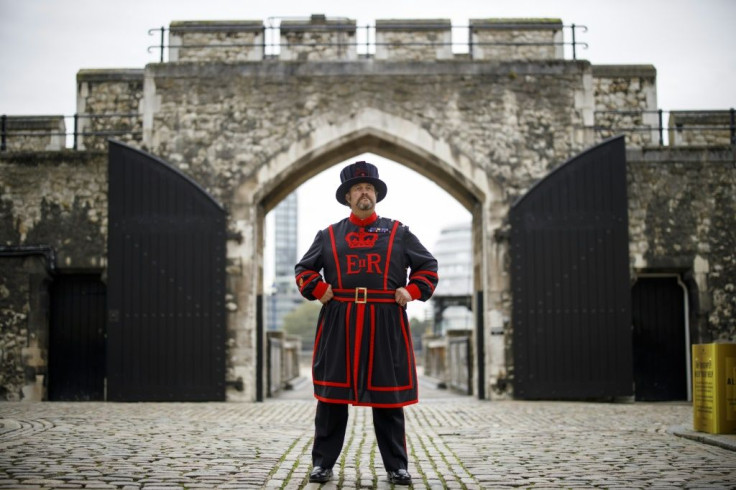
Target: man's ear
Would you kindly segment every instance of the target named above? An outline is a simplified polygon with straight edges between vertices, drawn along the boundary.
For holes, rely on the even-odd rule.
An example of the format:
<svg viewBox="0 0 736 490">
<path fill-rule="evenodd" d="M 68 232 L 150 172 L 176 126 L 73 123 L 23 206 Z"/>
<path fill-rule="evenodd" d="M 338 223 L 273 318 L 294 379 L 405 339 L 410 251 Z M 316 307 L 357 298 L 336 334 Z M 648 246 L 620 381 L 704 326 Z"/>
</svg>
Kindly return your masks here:
<svg viewBox="0 0 736 490">
<path fill-rule="evenodd" d="M 351 204 L 350 201 L 350 193 L 346 193 L 345 196 L 345 200 L 349 205 Z"/>
</svg>

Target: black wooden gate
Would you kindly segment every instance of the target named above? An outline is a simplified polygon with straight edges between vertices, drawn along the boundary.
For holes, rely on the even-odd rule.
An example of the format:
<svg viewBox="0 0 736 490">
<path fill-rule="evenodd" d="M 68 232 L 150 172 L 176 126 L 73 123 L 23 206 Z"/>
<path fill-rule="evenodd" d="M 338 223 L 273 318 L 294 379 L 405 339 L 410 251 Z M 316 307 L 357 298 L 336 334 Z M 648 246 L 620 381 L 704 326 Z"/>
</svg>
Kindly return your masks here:
<svg viewBox="0 0 736 490">
<path fill-rule="evenodd" d="M 558 167 L 514 204 L 510 213 L 511 233 L 513 352 L 514 365 L 513 378 L 515 397 L 525 399 L 586 399 L 631 396 L 633 392 L 627 202 L 625 145 L 623 137 L 616 137 L 588 150 Z"/>
<path fill-rule="evenodd" d="M 116 401 L 190 401 L 225 400 L 225 314 L 224 307 L 225 285 L 226 212 L 201 187 L 163 161 L 145 153 L 117 142 L 110 142 L 109 151 L 108 318 L 108 399 Z"/>
<path fill-rule="evenodd" d="M 636 400 L 659 401 L 685 400 L 688 398 L 687 387 L 688 379 L 687 370 L 689 342 L 686 337 L 684 292 L 676 277 L 643 277 L 638 279 L 632 290 L 633 356 L 635 394 Z"/>
<path fill-rule="evenodd" d="M 105 331 L 106 295 L 105 286 L 98 275 L 60 275 L 55 277 L 50 289 L 49 359 L 48 399 L 52 401 L 79 401 L 104 400 L 105 358 Z"/>
</svg>

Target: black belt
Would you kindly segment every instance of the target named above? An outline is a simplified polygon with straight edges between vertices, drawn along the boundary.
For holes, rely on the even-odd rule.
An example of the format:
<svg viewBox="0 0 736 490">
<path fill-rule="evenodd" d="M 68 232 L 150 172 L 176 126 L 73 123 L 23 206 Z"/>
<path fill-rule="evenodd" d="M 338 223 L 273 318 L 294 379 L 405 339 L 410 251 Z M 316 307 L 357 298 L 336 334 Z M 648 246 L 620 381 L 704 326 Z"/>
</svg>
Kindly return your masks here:
<svg viewBox="0 0 736 490">
<path fill-rule="evenodd" d="M 357 304 L 374 303 L 395 303 L 395 290 L 376 290 L 363 287 L 357 287 L 353 289 L 333 289 L 333 299 L 345 302 L 353 302 Z"/>
</svg>

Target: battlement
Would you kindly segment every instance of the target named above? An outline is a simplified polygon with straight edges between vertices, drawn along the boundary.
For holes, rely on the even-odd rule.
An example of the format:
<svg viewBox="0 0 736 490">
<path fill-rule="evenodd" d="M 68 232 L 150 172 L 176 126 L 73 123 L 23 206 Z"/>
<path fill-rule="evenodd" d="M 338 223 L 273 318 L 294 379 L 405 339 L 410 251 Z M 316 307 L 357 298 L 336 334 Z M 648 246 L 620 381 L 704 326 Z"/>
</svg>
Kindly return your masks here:
<svg viewBox="0 0 736 490">
<path fill-rule="evenodd" d="M 476 60 L 501 59 L 517 60 L 522 59 L 564 59 L 564 52 L 563 25 L 561 19 L 470 19 L 469 41 L 471 48 L 471 57 Z"/>
<path fill-rule="evenodd" d="M 669 118 L 669 140 L 671 145 L 684 146 L 717 146 L 734 144 L 733 137 L 736 116 L 733 109 L 729 110 L 695 111 L 671 111 Z"/>
<path fill-rule="evenodd" d="M 380 60 L 408 61 L 431 60 L 445 60 L 453 58 L 452 43 L 452 27 L 450 19 L 402 20 L 389 19 L 391 20 L 377 20 L 375 25 L 376 45 L 375 59 Z"/>
<path fill-rule="evenodd" d="M 8 116 L 2 115 L 2 132 L 15 135 L 10 142 L 3 141 L 4 149 L 15 151 L 57 151 L 65 148 L 66 123 L 63 116 L 59 115 L 37 116 Z"/>
<path fill-rule="evenodd" d="M 671 146 L 696 146 L 730 144 L 733 137 L 733 114 L 728 111 L 673 111 L 667 122 L 657 105 L 656 70 L 653 65 L 594 65 L 564 61 L 564 31 L 568 27 L 557 18 L 492 18 L 470 19 L 468 26 L 453 26 L 450 19 L 378 19 L 373 25 L 358 26 L 355 20 L 314 15 L 300 19 L 283 19 L 275 24 L 258 20 L 224 21 L 173 21 L 169 26 L 168 61 L 152 65 L 145 69 L 81 69 L 77 76 L 77 113 L 73 116 L 74 149 L 105 151 L 108 138 L 113 137 L 127 143 L 142 144 L 146 128 L 152 128 L 159 113 L 156 76 L 165 78 L 172 74 L 209 78 L 213 72 L 226 77 L 218 83 L 225 83 L 236 72 L 239 80 L 262 76 L 289 78 L 297 69 L 302 76 L 327 75 L 353 77 L 368 74 L 389 77 L 404 75 L 421 77 L 487 73 L 511 83 L 520 74 L 544 87 L 562 83 L 572 69 L 581 85 L 575 89 L 576 110 L 580 111 L 580 124 L 574 129 L 587 133 L 593 141 L 624 133 L 629 147 L 663 145 L 667 135 Z M 64 117 L 50 118 L 6 117 L 2 133 L 4 150 L 39 151 L 66 147 Z M 223 64 L 231 65 L 236 70 L 227 76 Z M 464 35 L 467 42 L 457 42 Z"/>
<path fill-rule="evenodd" d="M 183 21 L 171 22 L 169 30 L 169 62 L 188 61 L 258 61 L 264 58 L 265 52 L 265 29 L 262 21 L 243 20 L 245 21 Z"/>
<path fill-rule="evenodd" d="M 283 61 L 352 61 L 362 58 L 386 61 L 428 61 L 453 59 L 504 60 L 563 59 L 563 22 L 558 19 L 470 19 L 470 26 L 462 26 L 470 32 L 465 48 L 469 54 L 457 54 L 453 48 L 464 43 L 453 39 L 453 26 L 450 19 L 378 19 L 373 26 L 357 26 L 355 19 L 329 18 L 323 15 L 313 15 L 309 18 L 281 21 L 279 26 L 271 26 L 255 20 L 237 21 L 183 21 L 171 22 L 169 30 L 169 62 L 204 61 L 222 62 L 255 61 L 275 57 Z"/>
<path fill-rule="evenodd" d="M 285 61 L 326 61 L 330 60 L 351 61 L 358 59 L 356 37 L 356 21 L 347 19 L 328 19 L 322 15 L 314 15 L 308 20 L 286 20 L 281 22 L 280 29 L 280 40 L 279 44 L 281 48 L 279 59 Z"/>
</svg>

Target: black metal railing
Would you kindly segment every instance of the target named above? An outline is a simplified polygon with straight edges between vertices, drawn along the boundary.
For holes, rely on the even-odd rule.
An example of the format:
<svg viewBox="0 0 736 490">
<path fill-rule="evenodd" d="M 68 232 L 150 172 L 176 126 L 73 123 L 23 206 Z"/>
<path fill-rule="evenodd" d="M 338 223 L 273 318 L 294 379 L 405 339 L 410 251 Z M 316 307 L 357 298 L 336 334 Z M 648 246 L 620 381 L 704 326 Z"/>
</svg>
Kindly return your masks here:
<svg viewBox="0 0 736 490">
<path fill-rule="evenodd" d="M 736 109 L 732 108 L 725 111 L 701 111 L 633 110 L 605 110 L 595 111 L 596 115 L 610 114 L 624 116 L 643 116 L 647 114 L 657 114 L 657 125 L 647 124 L 644 120 L 633 126 L 624 126 L 598 123 L 584 128 L 600 133 L 618 134 L 625 133 L 640 133 L 657 131 L 659 146 L 673 146 L 673 142 L 667 140 L 666 135 L 671 131 L 682 133 L 693 131 L 707 132 L 711 133 L 718 131 L 729 132 L 730 145 L 736 145 Z M 135 118 L 140 119 L 142 115 L 135 113 L 112 113 L 108 114 L 76 114 L 72 116 L 60 116 L 67 120 L 72 120 L 72 131 L 33 131 L 23 130 L 17 131 L 8 127 L 8 115 L 0 115 L 0 151 L 8 151 L 8 139 L 14 137 L 35 137 L 64 136 L 67 146 L 71 139 L 71 149 L 78 150 L 79 137 L 88 137 L 128 136 L 132 138 L 140 137 L 143 132 L 135 129 L 110 129 L 93 131 L 85 130 L 79 130 L 79 123 L 80 119 Z M 728 112 L 728 124 L 693 125 L 676 123 L 673 127 L 666 124 L 664 115 L 672 112 L 681 113 L 690 112 L 704 114 L 710 114 L 720 112 Z M 47 120 L 50 116 L 24 116 L 22 120 Z"/>
<path fill-rule="evenodd" d="M 80 137 L 97 137 L 120 136 L 124 135 L 135 137 L 142 135 L 142 131 L 126 128 L 122 129 L 88 130 L 80 130 L 80 119 L 95 120 L 118 118 L 143 119 L 140 113 L 109 113 L 105 114 L 76 114 L 69 116 L 21 116 L 23 121 L 48 120 L 55 117 L 60 117 L 67 121 L 71 121 L 72 131 L 14 130 L 8 127 L 9 116 L 0 114 L 0 151 L 8 151 L 8 139 L 14 137 L 33 137 L 40 138 L 44 137 L 61 136 L 65 137 L 65 147 L 71 142 L 71 149 L 77 150 Z"/>
<path fill-rule="evenodd" d="M 596 110 L 595 114 L 605 114 L 639 116 L 643 116 L 647 114 L 657 114 L 657 126 L 648 125 L 642 121 L 640 125 L 632 126 L 623 126 L 596 124 L 587 128 L 599 132 L 628 133 L 636 133 L 656 131 L 658 135 L 658 143 L 661 147 L 666 145 L 665 136 L 670 131 L 684 132 L 697 131 L 705 132 L 724 131 L 730 132 L 730 145 L 736 145 L 736 109 L 731 108 L 727 110 L 729 114 L 729 120 L 728 124 L 691 125 L 689 124 L 677 123 L 673 126 L 666 125 L 664 119 L 664 114 L 673 112 L 678 113 L 685 113 L 689 112 L 701 114 L 711 114 L 725 111 L 685 111 L 647 110 Z M 673 142 L 666 141 L 670 146 Z"/>
<path fill-rule="evenodd" d="M 356 40 L 349 42 L 316 42 L 298 43 L 290 42 L 284 43 L 280 42 L 280 26 L 272 25 L 265 25 L 259 29 L 263 33 L 262 42 L 242 43 L 193 44 L 172 46 L 166 44 L 165 35 L 170 30 L 163 26 L 159 28 L 153 28 L 148 31 L 149 36 L 158 35 L 160 40 L 158 45 L 151 45 L 146 49 L 150 53 L 154 50 L 159 50 L 159 61 L 163 64 L 165 50 L 173 48 L 177 49 L 226 48 L 251 48 L 258 47 L 263 48 L 263 59 L 276 55 L 283 46 L 297 47 L 321 47 L 332 46 L 345 48 L 352 46 L 356 47 L 357 54 L 367 57 L 373 57 L 377 46 L 396 46 L 397 42 L 385 43 L 376 42 L 375 25 L 369 25 L 357 26 L 353 24 L 331 24 L 319 25 L 319 31 L 337 31 L 356 30 Z M 576 40 L 576 31 L 587 32 L 587 26 L 574 24 L 562 25 L 562 29 L 569 29 L 571 33 L 571 42 L 472 42 L 470 36 L 467 36 L 468 42 L 402 42 L 397 44 L 402 46 L 428 46 L 437 47 L 448 46 L 461 52 L 472 52 L 472 46 L 570 46 L 572 59 L 576 61 L 578 48 L 587 49 L 589 44 Z M 451 26 L 452 32 L 467 31 L 478 26 Z M 433 29 L 447 29 L 447 25 L 421 25 L 422 30 Z M 414 25 L 403 25 L 392 24 L 392 28 L 420 29 Z M 512 26 L 522 28 L 539 27 L 538 24 L 516 24 Z M 304 29 L 313 29 L 313 26 L 306 25 Z M 290 30 L 295 28 L 290 26 Z"/>
</svg>

